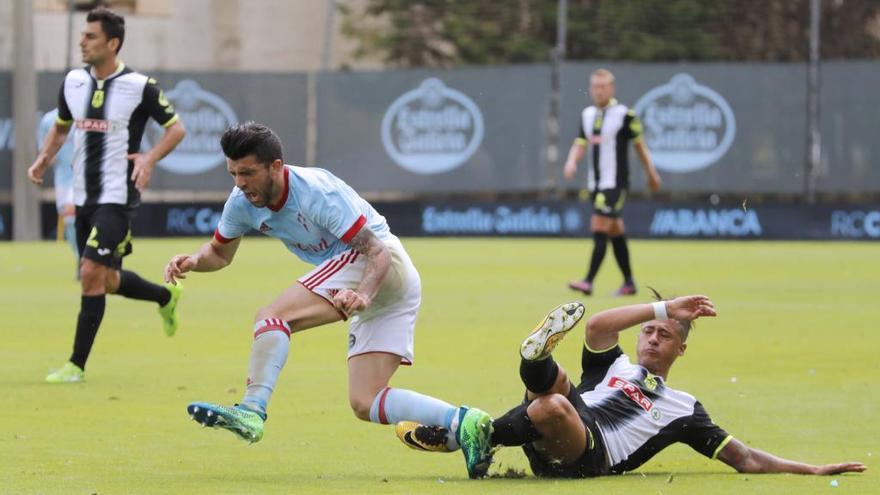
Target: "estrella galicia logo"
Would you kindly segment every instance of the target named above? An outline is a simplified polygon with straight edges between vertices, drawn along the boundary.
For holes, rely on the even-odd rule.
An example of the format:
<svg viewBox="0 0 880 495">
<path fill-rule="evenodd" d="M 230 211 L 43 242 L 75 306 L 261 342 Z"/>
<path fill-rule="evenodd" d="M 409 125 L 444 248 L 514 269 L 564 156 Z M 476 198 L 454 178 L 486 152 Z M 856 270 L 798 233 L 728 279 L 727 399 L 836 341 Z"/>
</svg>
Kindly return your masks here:
<svg viewBox="0 0 880 495">
<path fill-rule="evenodd" d="M 393 161 L 410 172 L 426 175 L 447 172 L 460 166 L 470 158 L 481 144 L 484 133 L 483 117 L 477 105 L 467 96 L 461 92 L 448 87 L 440 79 L 430 78 L 423 81 L 418 88 L 404 93 L 392 103 L 384 115 L 381 125 L 381 138 L 386 151 Z"/>
<path fill-rule="evenodd" d="M 710 166 L 719 160 L 729 149 L 735 137 L 736 123 L 732 109 L 724 98 L 711 88 L 698 84 L 691 75 L 682 73 L 674 76 L 669 83 L 654 88 L 641 97 L 635 105 L 635 111 L 644 123 L 646 140 L 658 169 L 673 172 L 690 172 Z"/>
<path fill-rule="evenodd" d="M 159 167 L 175 173 L 189 175 L 204 172 L 225 163 L 225 158 L 219 146 L 219 140 L 226 128 L 237 123 L 238 119 L 234 111 L 226 101 L 217 95 L 201 88 L 194 80 L 182 80 L 174 88 L 166 94 L 167 99 L 176 107 L 179 117 L 186 127 L 187 133 L 183 140 L 172 153 L 159 162 Z M 154 122 L 145 134 L 148 144 L 157 142 L 164 130 Z"/>
</svg>

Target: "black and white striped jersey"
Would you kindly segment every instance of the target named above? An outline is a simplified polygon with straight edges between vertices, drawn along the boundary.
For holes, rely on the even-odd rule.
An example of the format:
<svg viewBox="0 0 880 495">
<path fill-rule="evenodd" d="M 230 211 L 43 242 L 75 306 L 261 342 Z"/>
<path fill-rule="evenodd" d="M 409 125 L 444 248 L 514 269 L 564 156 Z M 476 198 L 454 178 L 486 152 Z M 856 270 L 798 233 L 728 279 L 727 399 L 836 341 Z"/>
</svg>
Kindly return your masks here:
<svg viewBox="0 0 880 495">
<path fill-rule="evenodd" d="M 628 149 L 629 142 L 640 137 L 643 131 L 641 123 L 633 110 L 615 100 L 611 99 L 607 106 L 601 109 L 595 106 L 590 106 L 582 110 L 579 135 L 576 139 L 577 143 L 591 146 L 591 162 L 588 172 L 588 190 L 593 191 L 621 188 L 626 190 L 629 186 Z"/>
<path fill-rule="evenodd" d="M 662 377 L 652 374 L 644 367 L 631 363 L 629 357 L 617 346 L 602 352 L 591 351 L 585 346 L 582 357 L 583 372 L 580 384 L 577 388 L 602 437 L 611 473 L 620 473 L 634 470 L 667 446 L 677 442 L 685 443 L 701 454 L 714 459 L 732 437 L 712 422 L 704 408 L 692 395 L 668 387 Z"/>
<path fill-rule="evenodd" d="M 167 128 L 179 118 L 154 79 L 133 71 L 120 62 L 116 71 L 104 80 L 97 80 L 89 67 L 70 71 L 61 85 L 58 101 L 58 123 L 74 125 L 74 201 L 76 205 L 119 204 L 132 207 L 139 203 L 140 196 L 131 179 L 133 164 L 126 155 L 138 152 L 147 121 L 151 117 Z"/>
</svg>

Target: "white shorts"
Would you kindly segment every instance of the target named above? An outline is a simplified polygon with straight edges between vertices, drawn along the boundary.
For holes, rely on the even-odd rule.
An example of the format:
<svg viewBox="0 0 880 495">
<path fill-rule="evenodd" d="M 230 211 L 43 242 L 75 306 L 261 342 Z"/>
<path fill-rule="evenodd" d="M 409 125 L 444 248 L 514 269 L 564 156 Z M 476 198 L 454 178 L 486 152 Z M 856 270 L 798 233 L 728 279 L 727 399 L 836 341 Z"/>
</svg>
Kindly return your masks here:
<svg viewBox="0 0 880 495">
<path fill-rule="evenodd" d="M 414 331 L 421 298 L 421 286 L 419 274 L 399 240 L 394 238 L 384 241 L 391 255 L 391 265 L 384 281 L 370 307 L 365 311 L 357 313 L 349 319 L 348 358 L 358 355 L 375 352 L 388 353 L 400 356 L 402 364 L 412 364 L 414 356 Z M 303 286 L 332 303 L 333 296 L 342 289 L 356 289 L 361 282 L 367 258 L 357 251 L 349 250 L 329 259 L 298 280 Z"/>
</svg>

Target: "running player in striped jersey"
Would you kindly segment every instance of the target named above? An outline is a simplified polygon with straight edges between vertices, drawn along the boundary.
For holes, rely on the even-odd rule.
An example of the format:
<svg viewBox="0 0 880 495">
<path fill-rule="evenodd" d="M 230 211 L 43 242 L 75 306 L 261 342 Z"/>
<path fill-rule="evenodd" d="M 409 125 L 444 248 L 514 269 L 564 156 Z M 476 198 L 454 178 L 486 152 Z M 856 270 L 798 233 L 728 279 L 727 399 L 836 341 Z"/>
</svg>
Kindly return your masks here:
<svg viewBox="0 0 880 495">
<path fill-rule="evenodd" d="M 131 253 L 131 220 L 140 201 L 140 192 L 149 186 L 152 171 L 158 162 L 178 145 L 185 135 L 185 129 L 154 79 L 129 69 L 118 57 L 125 35 L 124 18 L 105 8 L 99 7 L 89 12 L 80 42 L 83 61 L 89 66 L 71 71 L 65 76 L 59 92 L 57 119 L 46 135 L 42 150 L 28 171 L 29 180 L 39 185 L 46 170 L 65 141 L 72 127 L 74 147 L 73 159 L 76 242 L 80 259 L 81 304 L 77 320 L 73 351 L 69 361 L 46 377 L 49 383 L 71 383 L 83 380 L 85 367 L 105 312 L 106 293 L 111 293 L 138 300 L 150 301 L 157 304 L 166 336 L 173 336 L 178 326 L 177 306 L 181 291 L 177 286 L 161 286 L 143 279 L 135 272 L 122 269 L 123 258 Z M 141 153 L 140 146 L 146 123 L 151 117 L 166 129 L 153 149 Z"/>
<path fill-rule="evenodd" d="M 392 234 L 384 218 L 344 182 L 324 169 L 284 165 L 281 140 L 265 125 L 249 122 L 229 128 L 220 139 L 235 186 L 225 205 L 215 235 L 194 254 L 173 256 L 166 268 L 165 280 L 172 283 L 189 272 L 211 272 L 230 265 L 245 233 L 254 230 L 278 239 L 298 258 L 317 266 L 256 313 L 246 391 L 240 403 L 231 407 L 202 402 L 191 403 L 187 409 L 192 418 L 203 425 L 227 429 L 250 443 L 261 440 L 267 407 L 279 375 L 287 359 L 291 334 L 342 320 L 349 320 L 348 350 L 349 400 L 355 415 L 361 420 L 388 425 L 407 419 L 445 428 L 450 446 L 455 449 L 457 425 L 485 413 L 475 409 L 460 408 L 409 390 L 388 387 L 390 379 L 400 365 L 412 364 L 415 322 L 421 299 L 420 277 L 399 239 Z"/>
<path fill-rule="evenodd" d="M 636 304 L 601 311 L 589 318 L 582 355 L 582 371 L 579 385 L 575 387 L 564 369 L 555 362 L 551 354 L 554 348 L 583 315 L 584 309 L 580 303 L 565 304 L 554 309 L 523 342 L 520 349 L 520 376 L 527 390 L 525 402 L 490 423 L 489 432 L 461 445 L 466 458 L 475 457 L 480 470 L 476 476 L 484 475 L 491 462 L 493 448 L 504 446 L 521 446 L 536 476 L 577 478 L 622 473 L 634 470 L 672 443 L 684 443 L 706 457 L 717 459 L 743 473 L 833 474 L 864 471 L 866 467 L 860 462 L 820 465 L 812 465 L 781 458 L 746 445 L 713 423 L 705 409 L 691 394 L 668 387 L 667 381 L 672 364 L 687 348 L 686 342 L 693 320 L 716 316 L 714 305 L 706 296 L 693 295 L 649 304 Z M 618 344 L 619 332 L 634 326 L 640 326 L 637 348 L 638 364 L 633 364 Z M 425 443 L 438 434 L 437 428 L 402 423 L 397 434 L 405 444 L 412 446 L 404 437 L 421 437 Z"/>
</svg>

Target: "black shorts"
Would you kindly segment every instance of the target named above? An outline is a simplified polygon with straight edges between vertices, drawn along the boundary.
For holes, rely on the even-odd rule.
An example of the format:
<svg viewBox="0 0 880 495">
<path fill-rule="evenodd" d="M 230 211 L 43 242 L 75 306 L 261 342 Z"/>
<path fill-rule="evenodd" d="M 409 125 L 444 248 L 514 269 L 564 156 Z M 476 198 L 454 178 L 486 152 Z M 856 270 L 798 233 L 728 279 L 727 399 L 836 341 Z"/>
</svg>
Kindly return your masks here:
<svg viewBox="0 0 880 495">
<path fill-rule="evenodd" d="M 593 208 L 593 214 L 614 218 L 619 218 L 622 212 L 626 199 L 627 193 L 626 189 L 616 188 L 614 189 L 606 189 L 595 191 L 591 193 L 591 201 Z"/>
<path fill-rule="evenodd" d="M 537 451 L 531 443 L 521 446 L 528 460 L 533 473 L 539 477 L 580 478 L 600 476 L 608 474 L 609 468 L 606 458 L 604 442 L 594 419 L 576 388 L 571 385 L 567 398 L 577 412 L 585 428 L 587 449 L 578 460 L 570 464 L 563 465 L 545 458 L 543 454 Z M 530 402 L 527 402 L 518 407 L 526 408 Z"/>
<path fill-rule="evenodd" d="M 75 224 L 78 250 L 81 256 L 116 270 L 122 269 L 122 258 L 132 252 L 130 226 L 132 214 L 132 209 L 123 205 L 111 204 L 91 205 L 76 208 Z"/>
</svg>

